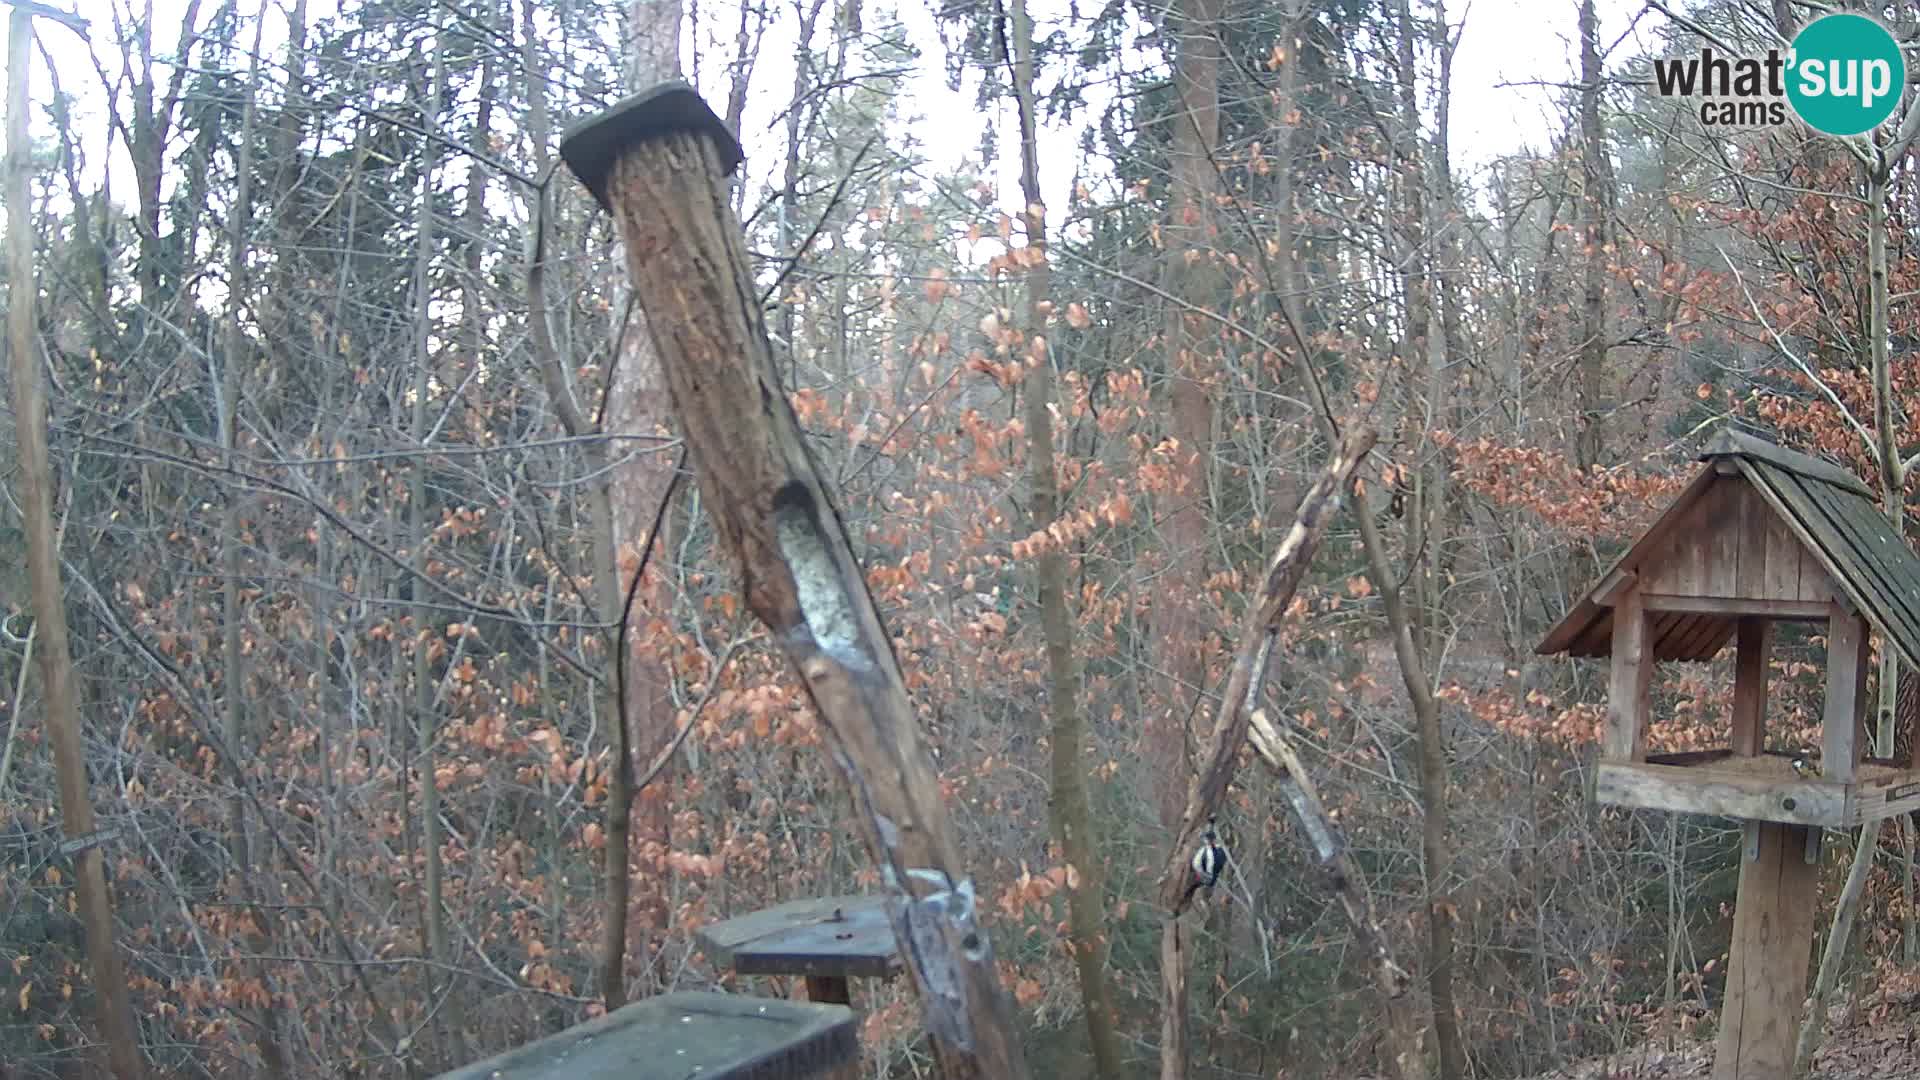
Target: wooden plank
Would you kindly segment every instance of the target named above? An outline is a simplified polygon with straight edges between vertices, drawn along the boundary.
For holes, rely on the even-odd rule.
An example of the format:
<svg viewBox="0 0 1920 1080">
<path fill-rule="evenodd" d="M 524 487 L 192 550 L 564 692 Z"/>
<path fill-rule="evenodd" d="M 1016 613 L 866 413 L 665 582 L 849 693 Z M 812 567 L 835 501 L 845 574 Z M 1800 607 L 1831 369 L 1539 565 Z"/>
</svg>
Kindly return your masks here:
<svg viewBox="0 0 1920 1080">
<path fill-rule="evenodd" d="M 1855 559 L 1851 544 L 1813 492 L 1821 487 L 1817 484 L 1806 485 L 1797 477 L 1783 473 L 1762 471 L 1753 474 L 1760 478 L 1755 488 L 1780 514 L 1804 549 L 1811 551 L 1830 582 L 1837 599 L 1868 595 L 1873 589 L 1871 578 Z M 1812 590 L 1802 590 L 1803 596 Z"/>
<path fill-rule="evenodd" d="M 1868 607 L 1867 614 L 1898 640 L 1920 643 L 1920 601 L 1909 597 L 1912 587 L 1908 567 L 1913 558 L 1911 550 L 1894 534 L 1870 502 L 1848 497 L 1820 484 L 1803 484 L 1807 498 L 1825 513 L 1834 539 L 1820 550 L 1834 559 L 1849 576 L 1849 598 Z"/>
<path fill-rule="evenodd" d="M 1818 603 L 1846 602 L 1845 592 L 1835 585 L 1816 554 L 1802 546 L 1799 551 L 1800 564 L 1799 579 L 1799 596 L 1803 602 Z"/>
<path fill-rule="evenodd" d="M 1751 483 L 1743 475 L 1737 482 L 1736 504 L 1737 528 L 1740 543 L 1736 595 L 1753 599 L 1784 600 L 1798 598 L 1771 593 L 1766 575 L 1769 531 L 1773 525 L 1774 514 L 1754 491 Z"/>
<path fill-rule="evenodd" d="M 1845 785 L 1819 780 L 1788 780 L 1754 776 L 1710 765 L 1686 767 L 1640 763 L 1604 761 L 1596 768 L 1596 801 L 1608 805 L 1722 817 L 1840 828 L 1846 823 L 1847 805 Z"/>
<path fill-rule="evenodd" d="M 1875 544 L 1874 532 L 1880 527 L 1870 519 L 1863 522 L 1848 504 L 1858 505 L 1858 501 L 1836 493 L 1827 485 L 1797 481 L 1802 497 L 1819 511 L 1826 535 L 1823 543 L 1816 544 L 1816 556 L 1823 555 L 1843 572 L 1852 588 L 1843 590 L 1849 603 L 1859 601 L 1871 605 L 1888 592 L 1888 581 L 1872 554 Z"/>
<path fill-rule="evenodd" d="M 1676 659 L 1682 657 L 1684 639 L 1698 628 L 1702 616 L 1686 613 L 1659 613 L 1647 615 L 1649 649 L 1656 660 Z"/>
<path fill-rule="evenodd" d="M 1787 471 L 1825 481 L 1870 498 L 1872 493 L 1861 479 L 1840 465 L 1785 448 L 1766 440 L 1725 427 L 1711 440 L 1699 456 L 1701 460 L 1731 455 L 1753 458 Z"/>
<path fill-rule="evenodd" d="M 1668 545 L 1655 551 L 1639 567 L 1643 591 L 1677 595 L 1710 595 L 1713 525 L 1726 490 L 1731 481 L 1716 477 L 1716 482 L 1704 489 L 1690 508 Z"/>
<path fill-rule="evenodd" d="M 1726 989 L 1712 1080 L 1785 1080 L 1791 1071 L 1810 962 L 1817 900 L 1817 868 L 1803 858 L 1810 838 L 1806 828 L 1758 821 L 1749 827 L 1757 832 L 1757 857 L 1742 860 Z"/>
<path fill-rule="evenodd" d="M 1782 517 L 1784 511 L 1768 503 L 1771 494 L 1754 485 L 1750 490 L 1768 508 L 1764 580 L 1765 596 L 1799 599 L 1801 595 L 1800 578 L 1801 559 L 1805 545 L 1793 531 L 1789 522 Z"/>
<path fill-rule="evenodd" d="M 1650 753 L 1646 760 L 1648 764 L 1654 764 L 1685 767 L 1704 765 L 1723 760 L 1733 755 L 1733 751 L 1726 749 L 1711 749 L 1709 750 L 1673 752 L 1665 753 Z"/>
<path fill-rule="evenodd" d="M 844 1006 L 702 992 L 677 992 L 647 999 L 514 1050 L 442 1075 L 439 1080 L 683 1080 L 687 1077 L 832 1077 L 859 1058 L 855 1013 Z"/>
<path fill-rule="evenodd" d="M 1724 641 L 1733 628 L 1734 620 L 1728 617 L 1703 614 L 1681 615 L 1684 622 L 1669 633 L 1664 641 L 1660 642 L 1655 653 L 1658 659 L 1707 660 L 1717 650 L 1716 642 Z"/>
<path fill-rule="evenodd" d="M 1732 754 L 1754 757 L 1764 749 L 1768 667 L 1772 635 L 1772 623 L 1764 618 L 1742 617 L 1738 623 L 1731 742 Z"/>
<path fill-rule="evenodd" d="M 1710 660 L 1732 636 L 1737 620 L 1729 617 L 1709 616 L 1700 616 L 1701 624 L 1689 639 L 1687 655 L 1701 661 Z"/>
<path fill-rule="evenodd" d="M 896 941 L 883 897 L 851 895 L 797 901 L 704 926 L 695 935 L 713 966 L 741 974 L 873 977 L 888 978 L 902 970 Z"/>
<path fill-rule="evenodd" d="M 1645 609 L 1654 612 L 1678 612 L 1732 616 L 1763 616 L 1770 619 L 1798 621 L 1824 620 L 1829 616 L 1832 600 L 1810 601 L 1795 599 L 1754 599 L 1712 596 L 1682 596 L 1642 593 L 1642 602 Z"/>
<path fill-rule="evenodd" d="M 1920 770 L 1901 770 L 1895 774 L 1857 783 L 1851 788 L 1848 809 L 1849 824 L 1865 824 L 1885 818 L 1920 810 Z"/>
<path fill-rule="evenodd" d="M 1736 476 L 1721 478 L 1711 490 L 1703 508 L 1699 540 L 1705 559 L 1703 596 L 1732 598 L 1739 597 L 1739 561 L 1742 545 L 1739 528 L 1741 497 L 1748 485 L 1743 479 Z"/>
<path fill-rule="evenodd" d="M 1617 567 L 1601 579 L 1593 591 L 1594 603 L 1610 607 L 1616 604 L 1620 596 L 1639 581 L 1637 572 Z"/>
<path fill-rule="evenodd" d="M 1904 538 L 1896 533 L 1877 505 L 1863 501 L 1835 497 L 1855 533 L 1868 538 L 1860 552 L 1862 560 L 1871 564 L 1885 593 L 1883 600 L 1887 608 L 1904 614 L 1903 621 L 1885 617 L 1882 629 L 1893 631 L 1895 648 L 1911 666 L 1920 651 L 1920 558 Z"/>
<path fill-rule="evenodd" d="M 712 960 L 717 952 L 723 955 L 738 946 L 780 931 L 830 918 L 836 910 L 845 911 L 871 905 L 885 906 L 883 896 L 844 895 L 802 899 L 706 924 L 697 933 Z"/>
<path fill-rule="evenodd" d="M 1694 502 L 1716 479 L 1713 468 L 1702 469 L 1660 517 L 1609 570 L 1636 569 L 1650 554 L 1663 549 L 1667 539 L 1680 528 Z M 1588 591 L 1535 647 L 1536 655 L 1551 655 L 1566 652 L 1573 643 L 1583 637 L 1595 620 L 1604 616 L 1608 608 L 1595 602 L 1597 587 Z"/>
<path fill-rule="evenodd" d="M 1649 715 L 1649 689 L 1653 658 L 1648 639 L 1648 622 L 1636 591 L 1629 591 L 1615 607 L 1607 725 L 1603 749 L 1606 757 L 1618 761 L 1639 761 L 1644 759 Z"/>
<path fill-rule="evenodd" d="M 1845 783 L 1853 781 L 1861 742 L 1858 736 L 1863 719 L 1867 646 L 1867 626 L 1863 617 L 1840 614 L 1837 607 L 1829 622 L 1825 704 L 1822 722 L 1822 772 L 1826 779 Z"/>
</svg>

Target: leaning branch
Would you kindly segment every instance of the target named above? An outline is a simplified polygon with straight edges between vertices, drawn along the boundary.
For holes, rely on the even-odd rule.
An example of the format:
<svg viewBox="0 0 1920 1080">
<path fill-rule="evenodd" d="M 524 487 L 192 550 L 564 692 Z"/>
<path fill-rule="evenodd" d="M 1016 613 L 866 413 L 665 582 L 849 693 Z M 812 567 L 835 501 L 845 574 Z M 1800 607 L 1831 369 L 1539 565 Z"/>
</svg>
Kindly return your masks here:
<svg viewBox="0 0 1920 1080">
<path fill-rule="evenodd" d="M 1378 437 L 1372 429 L 1356 424 L 1351 426 L 1323 473 L 1303 497 L 1294 522 L 1270 558 L 1260 592 L 1247 613 L 1228 681 L 1216 714 L 1214 726 L 1202 749 L 1200 770 L 1191 778 L 1183 821 L 1160 877 L 1160 898 L 1165 913 L 1161 961 L 1163 990 L 1162 1077 L 1184 1077 L 1187 1036 L 1186 964 L 1179 920 L 1191 894 L 1188 855 L 1203 824 L 1216 812 L 1234 772 L 1240 747 L 1245 744 L 1275 640 L 1324 530 L 1338 508 L 1340 493 Z"/>
</svg>

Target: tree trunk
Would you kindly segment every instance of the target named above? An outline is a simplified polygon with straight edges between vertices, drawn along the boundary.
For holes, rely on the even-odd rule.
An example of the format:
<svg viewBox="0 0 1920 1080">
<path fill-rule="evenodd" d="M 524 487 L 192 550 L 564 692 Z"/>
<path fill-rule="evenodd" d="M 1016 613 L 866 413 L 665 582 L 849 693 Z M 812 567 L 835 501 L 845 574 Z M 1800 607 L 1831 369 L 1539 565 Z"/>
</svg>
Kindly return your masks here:
<svg viewBox="0 0 1920 1080">
<path fill-rule="evenodd" d="M 438 704 L 432 689 L 430 650 L 436 639 L 432 609 L 421 603 L 426 588 L 416 577 L 429 573 L 427 554 L 431 534 L 425 517 L 429 395 L 433 337 L 431 271 L 435 242 L 434 202 L 440 104 L 446 94 L 445 41 L 434 48 L 434 66 L 422 121 L 425 131 L 414 287 L 415 321 L 413 400 L 411 406 L 411 436 L 419 453 L 409 471 L 408 536 L 415 579 L 409 583 L 412 599 L 412 710 L 417 738 L 415 767 L 420 791 L 420 825 L 424 872 L 424 919 L 429 966 L 425 981 L 436 1027 L 458 1031 L 462 1027 L 455 986 L 446 974 L 450 958 L 444 901 L 443 830 L 440 818 L 440 795 L 437 778 Z"/>
<path fill-rule="evenodd" d="M 1047 659 L 1052 763 L 1051 818 L 1068 869 L 1069 947 L 1076 963 L 1095 1074 L 1103 1080 L 1121 1080 L 1123 1068 L 1113 1005 L 1105 973 L 1108 951 L 1104 911 L 1104 869 L 1094 828 L 1081 749 L 1085 729 L 1079 705 L 1080 681 L 1074 654 L 1074 632 L 1067 597 L 1068 559 L 1061 547 L 1050 541 L 1042 544 L 1035 570 Z M 1058 521 L 1061 501 L 1055 463 L 1053 424 L 1053 353 L 1045 333 L 1052 307 L 1044 201 L 1039 180 L 1037 114 L 1034 80 L 1032 19 L 1025 0 L 1012 0 L 1014 80 L 1018 104 L 1027 249 L 1032 257 L 1025 260 L 1028 308 L 1027 329 L 1028 367 L 1024 386 L 1031 484 L 1030 527 L 1036 534 Z"/>
<path fill-rule="evenodd" d="M 1836 906 L 1833 924 L 1828 935 L 1810 1000 L 1798 1037 L 1792 1076 L 1797 1079 L 1809 1075 L 1813 1056 L 1823 1038 L 1828 999 L 1836 982 L 1850 944 L 1853 924 L 1878 844 L 1878 838 L 1883 822 L 1876 821 L 1861 828 L 1857 834 L 1855 854 Z"/>
<path fill-rule="evenodd" d="M 1584 249 L 1584 284 L 1578 378 L 1576 384 L 1578 418 L 1573 460 L 1584 474 L 1602 460 L 1605 368 L 1608 351 L 1605 314 L 1607 262 L 1606 242 L 1607 194 L 1611 187 L 1611 172 L 1600 111 L 1601 86 L 1604 76 L 1600 54 L 1595 0 L 1581 0 L 1579 19 L 1582 88 L 1580 98 L 1582 182 L 1581 219 Z"/>
<path fill-rule="evenodd" d="M 1874 404 L 1875 447 L 1883 507 L 1896 534 L 1905 536 L 1903 461 L 1899 458 L 1890 361 L 1887 229 L 1888 174 L 1885 165 L 1864 166 L 1867 184 L 1867 258 L 1870 289 L 1867 336 Z M 1831 993 L 1850 943 L 1852 927 L 1877 844 L 1879 822 L 1861 828 L 1852 863 L 1838 902 L 1816 978 L 1810 1007 L 1802 1025 L 1796 1053 L 1795 1076 L 1805 1076 L 1823 1035 L 1827 995 Z M 1875 756 L 1891 756 L 1898 695 L 1899 661 L 1897 651 L 1883 645 L 1881 650 L 1878 718 L 1873 745 Z M 1910 886 L 1907 895 L 1910 906 L 1913 898 Z"/>
<path fill-rule="evenodd" d="M 57 775 L 63 833 L 78 850 L 72 857 L 100 1029 L 117 1080 L 140 1080 L 144 1065 L 116 936 L 102 845 L 107 839 L 95 835 L 56 538 L 48 434 L 48 412 L 34 312 L 38 285 L 34 277 L 30 198 L 31 145 L 29 140 L 31 15 L 26 8 L 14 7 L 9 28 L 6 190 L 9 284 L 8 321 L 10 374 L 19 458 L 18 485 L 21 519 L 26 538 L 30 598 L 39 643 L 38 658 L 44 697 L 45 720 Z"/>
<path fill-rule="evenodd" d="M 1220 186 L 1214 157 L 1219 137 L 1221 0 L 1181 0 L 1173 77 L 1180 105 L 1170 120 L 1173 180 L 1165 260 L 1167 293 L 1179 301 L 1166 330 L 1171 435 L 1176 442 L 1172 489 L 1165 494 L 1167 573 L 1153 600 L 1151 637 L 1163 647 L 1167 672 L 1160 716 L 1148 719 L 1149 776 L 1155 786 L 1160 820 L 1167 829 L 1179 824 L 1187 777 L 1188 718 L 1195 713 L 1207 680 L 1206 625 L 1202 612 L 1203 586 L 1207 575 L 1208 469 L 1214 408 L 1208 385 L 1212 366 L 1206 356 L 1215 326 L 1194 311 L 1216 302 L 1220 275 L 1215 254 L 1215 198 Z"/>
<path fill-rule="evenodd" d="M 597 602 L 607 605 L 601 619 L 622 625 L 628 613 L 628 598 L 646 589 L 643 582 L 625 579 L 638 573 L 642 545 L 673 480 L 673 459 L 639 442 L 617 441 L 620 436 L 651 436 L 664 430 L 664 384 L 646 313 L 627 299 L 626 285 L 616 288 L 614 362 L 606 392 L 600 467 L 594 493 L 598 582 Z M 633 791 L 634 761 L 650 762 L 674 736 L 674 710 L 669 690 L 670 672 L 642 643 L 645 636 L 630 626 L 626 640 L 611 640 L 609 657 L 625 651 L 610 718 L 617 761 L 609 792 L 607 941 L 603 958 L 602 989 L 610 1009 L 626 999 L 620 971 L 631 944 L 626 941 L 632 855 L 634 802 L 637 795 L 642 871 L 650 871 L 640 924 L 652 932 L 665 931 L 671 909 L 664 854 L 670 843 L 670 784 L 658 784 L 639 794 Z M 680 75 L 680 0 L 633 0 L 630 7 L 627 85 L 633 91 Z M 639 947 L 650 950 L 657 943 L 644 940 Z M 653 542 L 671 544 L 664 535 Z"/>
<path fill-rule="evenodd" d="M 1438 709 L 1423 653 L 1427 612 L 1408 609 L 1372 515 L 1360 496 L 1355 517 L 1359 522 L 1371 583 L 1381 595 L 1402 676 L 1414 709 L 1419 743 L 1419 771 L 1424 818 L 1422 838 L 1425 903 L 1429 934 L 1428 976 L 1442 1080 L 1460 1080 L 1466 1072 L 1465 1052 L 1459 1033 L 1452 986 L 1453 950 L 1453 906 L 1445 894 L 1448 874 L 1446 757 Z M 1428 361 L 1427 344 L 1432 318 L 1430 283 L 1425 264 L 1430 254 L 1422 226 L 1428 212 L 1415 73 L 1417 35 L 1408 0 L 1398 0 L 1399 41 L 1397 70 L 1402 132 L 1398 152 L 1406 195 L 1402 230 L 1406 238 L 1406 324 L 1403 360 L 1409 365 Z M 1413 543 L 1409 558 L 1428 559 L 1432 553 Z"/>
<path fill-rule="evenodd" d="M 1423 816 L 1422 845 L 1425 912 L 1428 925 L 1428 977 L 1443 1080 L 1458 1080 L 1465 1075 L 1465 1055 L 1458 1028 L 1453 993 L 1453 904 L 1444 891 L 1449 872 L 1448 831 L 1448 781 L 1445 746 L 1437 702 L 1393 574 L 1387 562 L 1384 542 L 1361 496 L 1356 496 L 1356 512 L 1372 586 L 1381 594 L 1402 678 L 1414 711 L 1419 745 L 1418 769 Z"/>
<path fill-rule="evenodd" d="M 242 324 L 243 313 L 250 310 L 246 261 L 252 210 L 253 148 L 257 124 L 261 34 L 265 19 L 256 19 L 251 55 L 249 84 L 236 155 L 236 190 L 228 221 L 228 309 L 224 329 L 221 378 L 217 403 L 223 452 L 228 469 L 238 469 L 237 448 L 241 374 L 252 356 Z M 242 646 L 243 602 L 241 521 L 242 489 L 229 488 L 223 510 L 224 601 L 222 690 L 224 695 L 223 739 L 237 766 L 244 768 L 249 755 L 244 712 L 246 674 Z M 239 892 L 248 902 L 254 930 L 244 935 L 249 950 L 262 957 L 275 954 L 275 914 L 260 903 L 259 876 L 249 844 L 245 794 L 236 785 L 228 803 L 229 848 Z M 274 1003 L 276 992 L 270 969 L 263 960 L 252 966 L 266 991 L 266 1004 L 251 1022 L 257 1031 L 257 1044 L 269 1077 L 287 1077 L 289 1065 L 280 1043 L 280 1011 Z"/>
</svg>

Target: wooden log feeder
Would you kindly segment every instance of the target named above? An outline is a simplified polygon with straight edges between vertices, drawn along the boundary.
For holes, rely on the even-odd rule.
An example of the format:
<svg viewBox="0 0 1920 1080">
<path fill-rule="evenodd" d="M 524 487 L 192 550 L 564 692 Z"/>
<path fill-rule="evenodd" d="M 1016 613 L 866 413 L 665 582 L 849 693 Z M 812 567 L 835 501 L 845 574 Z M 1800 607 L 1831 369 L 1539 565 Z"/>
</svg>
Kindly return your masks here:
<svg viewBox="0 0 1920 1080">
<path fill-rule="evenodd" d="M 691 1076 L 711 1080 L 837 1080 L 856 1074 L 859 1064 L 855 1014 L 841 1006 L 701 992 L 679 992 L 647 999 L 503 1054 L 441 1075 L 440 1080 L 685 1080 Z"/>
<path fill-rule="evenodd" d="M 691 87 L 670 82 L 629 99 L 571 129 L 561 143 L 561 157 L 615 220 L 626 256 L 627 271 L 717 539 L 737 567 L 744 599 L 802 682 L 828 733 L 830 754 L 849 787 L 856 825 L 876 865 L 903 968 L 912 979 L 935 1056 L 948 1077 L 1024 1080 L 1027 1072 L 972 881 L 962 864 L 941 786 L 906 692 L 902 672 L 836 507 L 781 382 L 765 327 L 762 290 L 751 275 L 741 226 L 726 192 L 726 178 L 744 157 L 734 136 Z"/>
<path fill-rule="evenodd" d="M 804 977 L 810 1001 L 850 1005 L 850 978 L 893 978 L 903 969 L 883 897 L 850 895 L 796 901 L 703 926 L 695 935 L 713 966 L 742 975 L 784 975 Z"/>
<path fill-rule="evenodd" d="M 1899 760 L 1865 757 L 1865 694 L 1870 632 L 1911 668 L 1920 668 L 1920 559 L 1892 528 L 1863 483 L 1839 467 L 1730 429 L 1717 435 L 1700 456 L 1706 465 L 1674 503 L 1536 648 L 1540 654 L 1610 658 L 1612 678 L 1594 797 L 1602 804 L 1735 818 L 1744 822 L 1743 853 L 1714 1080 L 1769 1080 L 1788 1076 L 1810 967 L 1821 830 L 1859 826 L 1920 808 L 1920 732 L 1908 731 Z M 1650 674 L 1656 661 L 1709 661 L 1731 642 L 1736 648 L 1734 697 L 1724 747 L 1687 753 L 1649 754 Z M 1824 623 L 1827 642 L 1826 692 L 1819 747 L 1783 752 L 1766 748 L 1767 659 L 1775 622 Z"/>
</svg>

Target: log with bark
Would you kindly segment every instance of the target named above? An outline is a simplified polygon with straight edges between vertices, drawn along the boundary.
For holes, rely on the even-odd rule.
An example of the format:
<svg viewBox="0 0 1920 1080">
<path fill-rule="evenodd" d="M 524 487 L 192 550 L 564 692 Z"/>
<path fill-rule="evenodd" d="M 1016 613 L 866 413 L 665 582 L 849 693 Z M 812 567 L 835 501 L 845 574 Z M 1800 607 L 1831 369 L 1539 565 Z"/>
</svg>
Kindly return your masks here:
<svg viewBox="0 0 1920 1080">
<path fill-rule="evenodd" d="M 722 544 L 737 564 L 747 605 L 765 625 L 799 676 L 831 735 L 832 756 L 849 786 L 858 823 L 889 895 L 889 916 L 922 1004 L 926 1028 L 947 1076 L 1023 1079 L 1027 1073 L 979 914 L 974 883 L 962 865 L 937 777 L 909 702 L 890 638 L 882 625 L 847 534 L 779 380 L 738 220 L 727 197 L 725 179 L 743 158 L 738 143 L 697 94 L 684 84 L 668 83 L 627 100 L 570 131 L 560 148 L 568 166 L 616 218 L 635 295 L 644 310 L 696 478 Z"/>
</svg>

